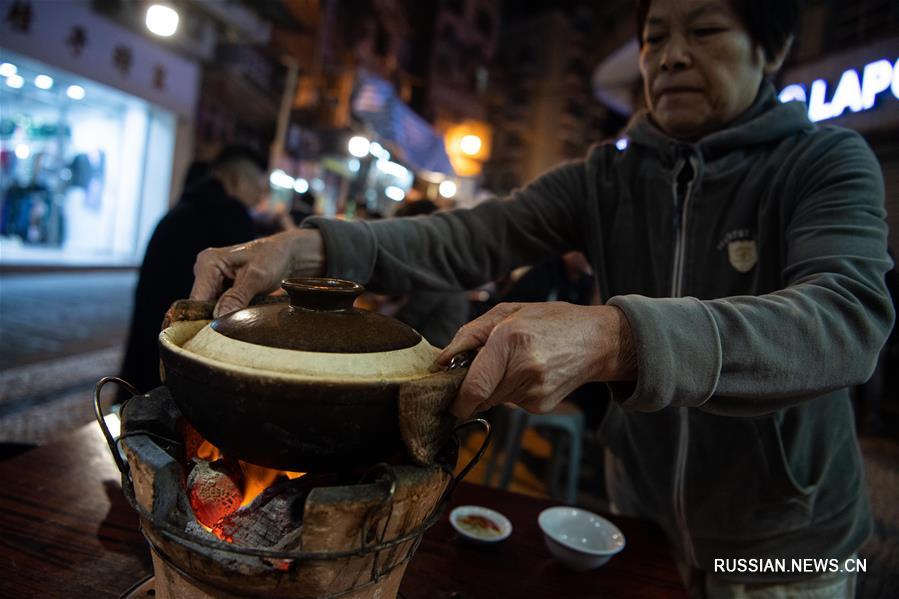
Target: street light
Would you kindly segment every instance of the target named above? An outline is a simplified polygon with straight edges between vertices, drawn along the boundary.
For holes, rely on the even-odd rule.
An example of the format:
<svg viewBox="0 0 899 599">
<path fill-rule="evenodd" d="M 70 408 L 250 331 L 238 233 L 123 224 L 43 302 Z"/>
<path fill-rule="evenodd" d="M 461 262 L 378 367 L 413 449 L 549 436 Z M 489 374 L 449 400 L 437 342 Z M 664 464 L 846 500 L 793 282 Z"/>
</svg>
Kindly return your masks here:
<svg viewBox="0 0 899 599">
<path fill-rule="evenodd" d="M 403 200 L 405 196 L 405 192 L 399 187 L 391 185 L 386 187 L 384 191 L 385 195 L 390 199 L 394 201 L 399 202 Z"/>
<path fill-rule="evenodd" d="M 6 78 L 6 86 L 16 89 L 22 88 L 24 84 L 24 78 L 20 75 L 14 74 Z"/>
<path fill-rule="evenodd" d="M 289 175 L 281 169 L 275 169 L 270 173 L 269 180 L 271 185 L 283 189 L 292 189 L 295 183 L 294 178 Z"/>
<path fill-rule="evenodd" d="M 0 66 L 0 76 L 5 77 L 9 77 L 16 74 L 18 71 L 16 65 L 8 62 L 3 62 Z"/>
<path fill-rule="evenodd" d="M 382 145 L 377 142 L 371 142 L 369 150 L 369 153 L 377 158 L 386 160 L 390 160 L 390 155 L 389 151 L 385 149 Z"/>
<path fill-rule="evenodd" d="M 480 152 L 482 145 L 482 141 L 480 137 L 472 134 L 468 134 L 463 136 L 460 141 L 460 148 L 463 153 L 470 156 L 476 156 Z"/>
<path fill-rule="evenodd" d="M 445 198 L 451 198 L 455 196 L 457 192 L 457 187 L 456 183 L 450 180 L 445 180 L 440 183 L 438 187 L 438 191 L 441 196 Z"/>
<path fill-rule="evenodd" d="M 303 178 L 296 178 L 293 185 L 293 188 L 296 193 L 301 194 L 306 193 L 309 189 L 309 184 L 307 180 Z"/>
<path fill-rule="evenodd" d="M 149 31 L 161 37 L 171 37 L 177 30 L 179 22 L 179 14 L 170 6 L 159 4 L 153 4 L 148 9 L 146 15 L 145 23 Z"/>
<path fill-rule="evenodd" d="M 360 136 L 353 136 L 348 143 L 348 150 L 351 155 L 360 158 L 367 156 L 371 145 L 367 138 Z"/>
<path fill-rule="evenodd" d="M 375 164 L 377 169 L 386 174 L 388 174 L 398 179 L 406 179 L 409 175 L 409 171 L 403 166 L 397 163 L 382 159 L 379 159 Z"/>
<path fill-rule="evenodd" d="M 486 122 L 474 120 L 467 120 L 448 127 L 444 134 L 444 145 L 455 175 L 462 177 L 472 177 L 481 173 L 485 161 L 489 158 L 491 151 L 491 128 Z"/>
</svg>

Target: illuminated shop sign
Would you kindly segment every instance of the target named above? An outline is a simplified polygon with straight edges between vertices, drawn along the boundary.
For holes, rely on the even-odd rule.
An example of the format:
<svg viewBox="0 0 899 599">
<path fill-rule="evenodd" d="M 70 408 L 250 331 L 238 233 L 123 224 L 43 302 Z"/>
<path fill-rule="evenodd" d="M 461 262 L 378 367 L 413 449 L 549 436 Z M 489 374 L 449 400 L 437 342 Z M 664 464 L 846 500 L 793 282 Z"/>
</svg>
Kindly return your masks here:
<svg viewBox="0 0 899 599">
<path fill-rule="evenodd" d="M 828 82 L 823 79 L 816 79 L 808 89 L 804 84 L 796 83 L 788 85 L 782 89 L 779 95 L 781 102 L 798 100 L 807 103 L 809 120 L 820 121 L 838 117 L 848 110 L 857 113 L 874 108 L 879 101 L 899 101 L 899 59 L 892 63 L 885 58 L 866 64 L 860 72 L 855 69 L 849 69 L 843 72 L 832 95 L 828 101 Z"/>
</svg>

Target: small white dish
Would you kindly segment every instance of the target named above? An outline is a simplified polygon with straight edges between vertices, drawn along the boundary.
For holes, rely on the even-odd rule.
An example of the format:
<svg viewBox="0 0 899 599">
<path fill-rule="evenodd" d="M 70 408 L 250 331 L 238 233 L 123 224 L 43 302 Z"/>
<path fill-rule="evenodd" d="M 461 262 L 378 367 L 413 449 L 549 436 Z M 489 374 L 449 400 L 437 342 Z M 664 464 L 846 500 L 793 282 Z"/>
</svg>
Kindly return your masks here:
<svg viewBox="0 0 899 599">
<path fill-rule="evenodd" d="M 601 566 L 625 547 L 625 537 L 617 527 L 606 519 L 591 512 L 573 507 L 559 506 L 546 509 L 538 515 L 538 524 L 543 532 L 546 544 L 551 554 L 565 566 L 576 571 L 585 571 Z"/>
<path fill-rule="evenodd" d="M 450 524 L 464 539 L 481 544 L 493 544 L 504 540 L 512 534 L 512 523 L 502 514 L 492 509 L 474 505 L 465 505 L 457 507 L 451 511 L 449 518 Z"/>
</svg>

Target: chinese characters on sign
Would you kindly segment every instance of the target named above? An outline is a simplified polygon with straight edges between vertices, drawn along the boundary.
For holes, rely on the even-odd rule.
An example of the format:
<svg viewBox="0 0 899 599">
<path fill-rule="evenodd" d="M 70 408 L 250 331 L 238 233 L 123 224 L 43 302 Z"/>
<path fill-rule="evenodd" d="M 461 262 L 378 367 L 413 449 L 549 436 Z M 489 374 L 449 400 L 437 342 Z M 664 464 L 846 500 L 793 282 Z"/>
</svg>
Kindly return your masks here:
<svg viewBox="0 0 899 599">
<path fill-rule="evenodd" d="M 131 49 L 127 46 L 119 44 L 115 47 L 113 53 L 113 64 L 122 76 L 128 76 L 130 72 L 133 61 L 133 57 Z"/>
<path fill-rule="evenodd" d="M 12 5 L 8 11 L 5 20 L 10 23 L 11 28 L 16 31 L 27 34 L 30 32 L 32 17 L 32 9 L 31 2 L 27 0 L 16 0 Z"/>
<path fill-rule="evenodd" d="M 154 88 L 160 91 L 164 91 L 166 86 L 166 68 L 162 65 L 157 64 L 154 68 L 153 75 L 153 82 Z"/>
<path fill-rule="evenodd" d="M 88 38 L 84 27 L 80 26 L 73 26 L 69 35 L 66 40 L 66 45 L 70 47 L 74 56 L 79 57 L 87 44 Z"/>
</svg>

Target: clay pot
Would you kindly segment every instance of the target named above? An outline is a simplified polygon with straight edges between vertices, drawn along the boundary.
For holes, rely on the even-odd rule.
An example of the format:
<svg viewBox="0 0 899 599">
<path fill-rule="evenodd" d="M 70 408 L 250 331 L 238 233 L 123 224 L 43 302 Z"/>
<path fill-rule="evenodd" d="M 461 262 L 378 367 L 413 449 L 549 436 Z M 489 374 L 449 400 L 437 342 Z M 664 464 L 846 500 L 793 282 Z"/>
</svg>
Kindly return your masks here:
<svg viewBox="0 0 899 599">
<path fill-rule="evenodd" d="M 282 285 L 289 295 L 289 301 L 247 307 L 213 320 L 175 321 L 159 335 L 165 383 L 186 419 L 206 438 L 228 455 L 271 468 L 315 472 L 348 469 L 385 460 L 402 450 L 397 403 L 401 388 L 435 374 L 434 361 L 439 352 L 411 328 L 387 316 L 354 308 L 353 303 L 364 288 L 355 282 L 329 278 L 286 279 Z"/>
</svg>

